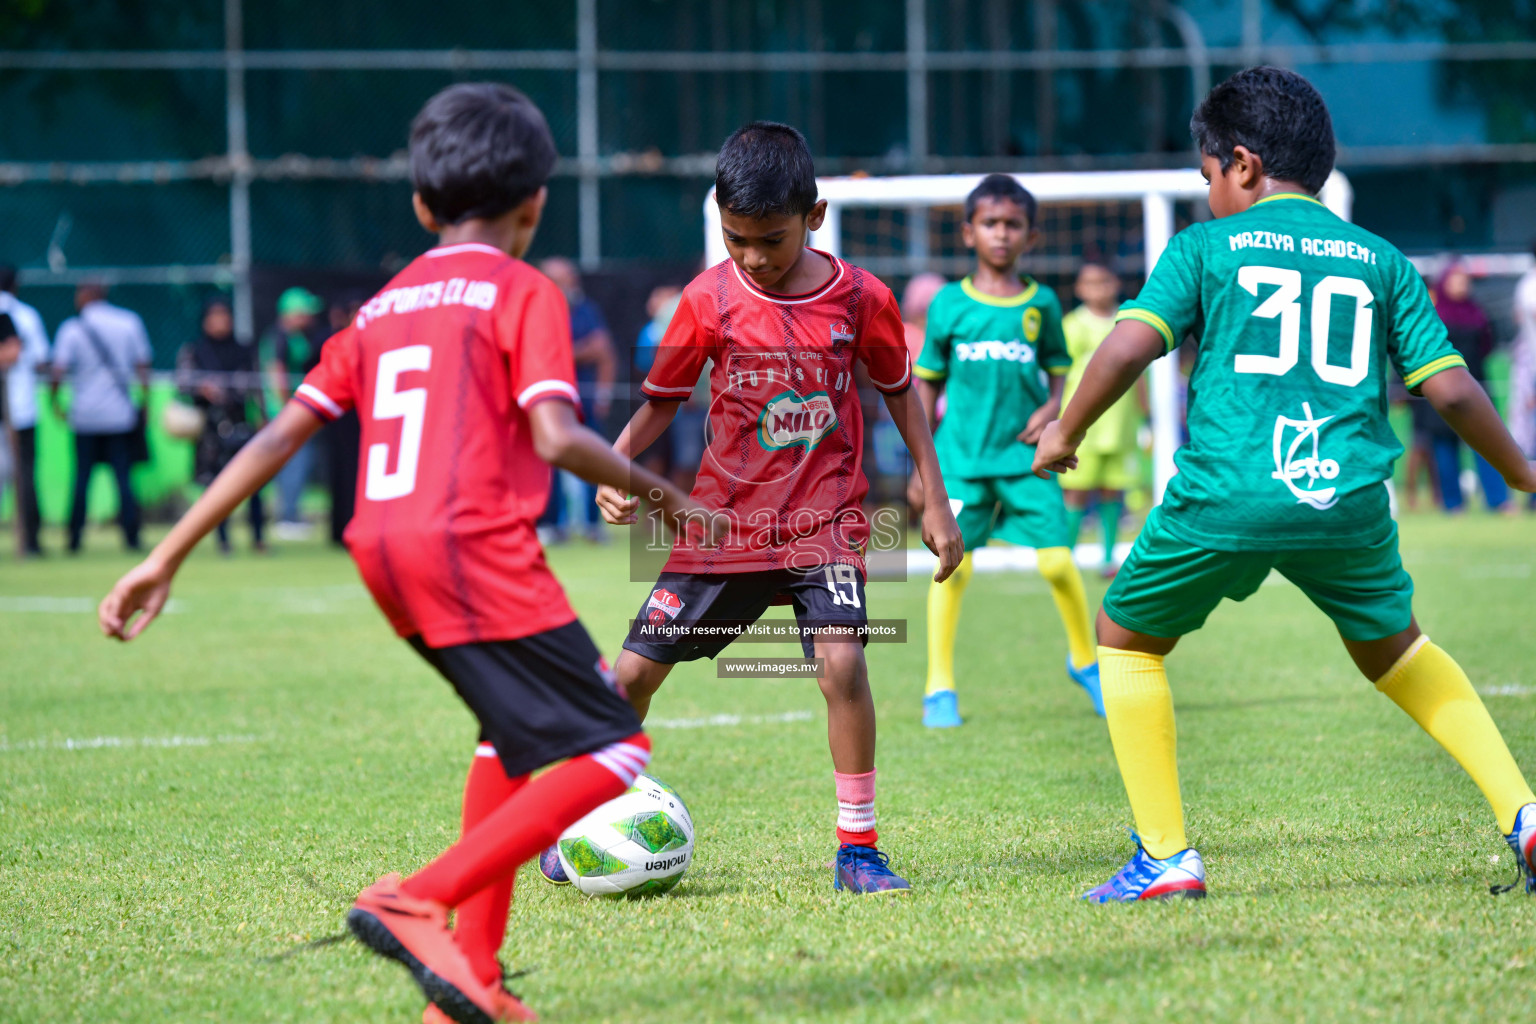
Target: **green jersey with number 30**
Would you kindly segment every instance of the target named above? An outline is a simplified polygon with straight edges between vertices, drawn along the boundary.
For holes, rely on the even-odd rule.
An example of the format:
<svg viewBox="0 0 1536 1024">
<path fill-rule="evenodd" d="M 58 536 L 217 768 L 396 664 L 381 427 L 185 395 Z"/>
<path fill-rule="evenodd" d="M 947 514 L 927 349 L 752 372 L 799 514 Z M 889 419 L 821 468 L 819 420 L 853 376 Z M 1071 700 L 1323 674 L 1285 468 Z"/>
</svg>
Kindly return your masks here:
<svg viewBox="0 0 1536 1024">
<path fill-rule="evenodd" d="M 1466 364 L 1451 346 L 1422 279 L 1409 261 L 1389 243 L 1339 218 L 1311 196 L 1287 193 L 1265 197 L 1240 214 L 1193 225 L 1173 238 L 1137 298 L 1123 305 L 1117 319 L 1138 319 L 1157 329 L 1171 352 L 1187 334 L 1194 333 L 1199 347 L 1187 397 L 1189 443 L 1176 453 L 1177 472 L 1165 494 L 1163 522 L 1176 536 L 1200 547 L 1224 551 L 1351 548 L 1378 542 L 1391 528 L 1386 481 L 1402 448 L 1388 421 L 1387 373 L 1390 367 L 1412 391 L 1437 372 Z"/>
</svg>

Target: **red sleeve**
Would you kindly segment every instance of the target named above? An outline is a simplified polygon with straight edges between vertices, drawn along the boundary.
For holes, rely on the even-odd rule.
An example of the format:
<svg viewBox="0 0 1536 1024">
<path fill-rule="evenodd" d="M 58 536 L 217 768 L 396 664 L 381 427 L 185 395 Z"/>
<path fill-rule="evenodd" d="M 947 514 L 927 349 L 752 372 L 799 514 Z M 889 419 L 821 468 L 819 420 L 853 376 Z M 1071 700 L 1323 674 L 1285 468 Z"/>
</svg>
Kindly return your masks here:
<svg viewBox="0 0 1536 1024">
<path fill-rule="evenodd" d="M 690 397 L 712 352 L 712 339 L 698 315 L 690 294 L 686 291 L 658 347 L 652 367 L 641 387 L 642 394 L 653 400 L 685 400 Z"/>
<path fill-rule="evenodd" d="M 505 286 L 510 293 L 498 316 L 498 343 L 508 356 L 512 390 L 517 405 L 524 409 L 546 399 L 564 399 L 580 409 L 579 393 L 576 386 L 569 311 L 565 298 L 557 286 L 541 273 L 529 272 L 522 280 L 512 279 Z"/>
<path fill-rule="evenodd" d="M 872 383 L 884 394 L 897 394 L 909 388 L 911 377 L 911 356 L 906 341 L 906 333 L 895 297 L 889 290 L 885 290 L 883 301 L 865 323 L 859 337 L 858 357 L 866 364 Z"/>
<path fill-rule="evenodd" d="M 307 374 L 302 384 L 295 390 L 293 398 L 325 421 L 333 421 L 355 406 L 357 399 L 356 393 L 358 350 L 356 329 L 350 325 L 323 342 L 318 365 Z"/>
</svg>

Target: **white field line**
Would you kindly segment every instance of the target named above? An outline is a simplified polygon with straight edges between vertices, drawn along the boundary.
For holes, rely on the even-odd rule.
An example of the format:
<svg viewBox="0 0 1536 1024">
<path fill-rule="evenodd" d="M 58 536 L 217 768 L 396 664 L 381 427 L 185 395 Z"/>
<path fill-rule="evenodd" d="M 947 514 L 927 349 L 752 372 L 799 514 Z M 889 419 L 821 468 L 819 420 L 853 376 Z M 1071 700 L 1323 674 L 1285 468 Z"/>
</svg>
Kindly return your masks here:
<svg viewBox="0 0 1536 1024">
<path fill-rule="evenodd" d="M 1034 571 L 1038 568 L 1035 549 L 1010 546 L 976 548 L 972 555 L 974 571 L 981 573 L 1020 571 Z M 930 573 L 937 564 L 937 558 L 924 548 L 908 548 L 905 554 L 908 574 Z M 1074 561 L 1082 568 L 1097 569 L 1103 566 L 1103 544 L 1081 543 L 1074 550 Z M 1115 559 L 1117 563 L 1123 562 L 1131 550 L 1131 542 L 1121 542 L 1115 548 Z"/>
<path fill-rule="evenodd" d="M 1484 696 L 1524 696 L 1536 693 L 1536 687 L 1522 684 L 1506 684 L 1481 688 L 1478 692 Z"/>
<path fill-rule="evenodd" d="M 39 739 L 13 742 L 0 736 L 0 753 L 51 750 L 67 750 L 71 751 L 115 748 L 159 748 L 204 747 L 216 745 L 253 743 L 262 738 L 254 735 L 221 735 L 211 737 L 190 736 L 132 737 L 100 736 L 85 738 Z"/>
<path fill-rule="evenodd" d="M 13 596 L 0 596 L 0 613 L 86 614 L 95 614 L 100 599 L 89 597 Z M 172 598 L 163 610 L 163 614 L 175 614 L 184 610 L 184 605 Z"/>
<path fill-rule="evenodd" d="M 788 723 L 810 721 L 816 717 L 813 711 L 791 711 L 765 715 L 748 715 L 720 714 L 706 717 L 666 719 L 647 719 L 645 725 L 647 729 L 693 729 Z"/>
</svg>

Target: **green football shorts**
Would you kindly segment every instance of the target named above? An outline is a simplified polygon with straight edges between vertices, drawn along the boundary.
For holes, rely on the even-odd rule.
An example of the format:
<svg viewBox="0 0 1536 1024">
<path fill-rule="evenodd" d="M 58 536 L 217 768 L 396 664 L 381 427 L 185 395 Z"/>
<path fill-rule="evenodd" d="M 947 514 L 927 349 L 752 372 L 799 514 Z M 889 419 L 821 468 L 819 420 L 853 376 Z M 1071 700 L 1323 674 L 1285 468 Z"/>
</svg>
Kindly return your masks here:
<svg viewBox="0 0 1536 1024">
<path fill-rule="evenodd" d="M 1334 622 L 1340 634 L 1349 641 L 1371 641 L 1400 633 L 1411 624 L 1413 584 L 1400 559 L 1395 522 L 1385 538 L 1370 546 L 1342 549 L 1228 552 L 1204 549 L 1176 537 L 1166 529 L 1160 507 L 1153 510 L 1103 601 L 1104 611 L 1113 622 L 1129 630 L 1157 637 L 1179 637 L 1199 629 L 1223 598 L 1241 602 L 1259 589 L 1273 568 L 1293 583 Z"/>
<path fill-rule="evenodd" d="M 951 501 L 967 552 L 983 545 L 993 537 L 1011 544 L 1037 549 L 1071 546 L 1061 489 L 1055 478 L 1042 479 L 1031 474 L 1015 476 L 946 481 Z"/>
</svg>

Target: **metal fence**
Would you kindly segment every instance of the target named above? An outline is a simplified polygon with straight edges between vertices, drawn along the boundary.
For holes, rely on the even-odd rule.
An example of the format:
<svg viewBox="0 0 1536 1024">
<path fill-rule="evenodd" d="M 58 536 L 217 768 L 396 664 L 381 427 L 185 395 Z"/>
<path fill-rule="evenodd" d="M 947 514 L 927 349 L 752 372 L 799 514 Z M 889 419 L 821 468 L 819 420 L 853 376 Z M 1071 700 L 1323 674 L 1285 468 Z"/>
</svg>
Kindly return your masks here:
<svg viewBox="0 0 1536 1024">
<path fill-rule="evenodd" d="M 1058 0 L 1038 0 L 1027 9 L 995 0 L 904 0 L 904 5 L 853 0 L 838 12 L 821 11 L 821 0 L 770 5 L 778 18 L 802 20 L 795 32 L 773 36 L 728 0 L 685 0 L 664 27 L 658 3 L 641 10 L 606 0 L 569 0 L 564 4 L 479 5 L 485 16 L 540 18 L 527 49 L 248 49 L 245 28 L 255 21 L 270 44 L 272 14 L 237 0 L 222 0 L 223 45 L 220 49 L 0 51 L 0 75 L 99 76 L 92 88 L 131 91 L 162 75 L 174 78 L 178 123 L 165 126 L 187 158 L 158 158 L 145 142 L 141 159 L 94 159 L 95 154 L 139 145 L 86 129 L 70 136 L 62 158 L 0 160 L 0 191 L 9 196 L 12 237 L 49 235 L 47 260 L 22 269 L 25 286 L 65 286 L 91 276 L 126 286 L 151 307 L 182 310 L 204 288 L 232 291 L 238 334 L 248 340 L 259 325 L 251 281 L 257 264 L 391 268 L 425 245 L 408 212 L 403 121 L 426 94 L 457 77 L 511 77 L 546 108 L 562 152 L 542 244 L 547 251 L 571 252 L 588 271 L 615 260 L 680 259 L 696 253 L 700 186 L 713 172 L 713 146 L 745 113 L 783 109 L 802 114 L 824 174 L 1016 171 L 1167 166 L 1182 146 L 1182 123 L 1157 111 L 1182 111 L 1228 68 L 1264 61 L 1287 65 L 1518 62 L 1536 60 L 1536 42 L 1378 42 L 1329 45 L 1268 44 L 1260 0 L 1243 0 L 1241 45 L 1207 47 L 1195 19 L 1174 4 L 1152 0 L 1134 6 L 1136 47 L 1088 48 L 1064 36 Z M 1112 72 L 1148 86 L 1129 103 L 1099 104 L 1105 120 L 1132 111 L 1104 152 L 1062 153 L 1060 115 L 1069 73 Z M 1349 165 L 1536 164 L 1536 144 L 1346 148 L 1340 162 Z M 1026 151 L 1010 135 L 1016 104 L 1031 109 Z M 697 10 L 699 31 L 677 41 L 669 33 Z M 67 214 L 42 199 L 72 188 Z M 76 266 L 68 254 L 83 250 L 100 256 Z M 178 288 L 178 301 L 148 293 Z M 653 141 L 665 122 L 667 145 Z M 452 34 L 474 41 L 463 25 Z"/>
</svg>

